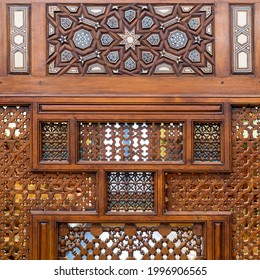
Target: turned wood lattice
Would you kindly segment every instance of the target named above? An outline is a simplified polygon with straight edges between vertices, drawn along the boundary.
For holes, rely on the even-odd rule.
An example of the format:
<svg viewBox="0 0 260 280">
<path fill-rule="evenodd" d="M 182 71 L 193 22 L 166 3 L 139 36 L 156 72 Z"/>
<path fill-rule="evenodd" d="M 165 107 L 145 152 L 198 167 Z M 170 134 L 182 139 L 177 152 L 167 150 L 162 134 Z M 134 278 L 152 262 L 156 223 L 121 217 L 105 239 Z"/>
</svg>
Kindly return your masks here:
<svg viewBox="0 0 260 280">
<path fill-rule="evenodd" d="M 52 173 L 32 173 L 30 165 L 31 133 L 31 108 L 24 106 L 6 106 L 0 108 L 0 167 L 1 171 L 0 184 L 0 214 L 2 222 L 0 226 L 0 259 L 29 259 L 30 231 L 30 210 L 77 210 L 86 213 L 90 211 L 99 211 L 99 206 L 103 205 L 104 201 L 96 200 L 98 192 L 108 187 L 103 185 L 97 186 L 99 173 L 74 173 L 66 172 L 62 174 Z M 260 210 L 259 167 L 259 129 L 260 111 L 259 107 L 233 107 L 232 112 L 232 162 L 233 168 L 231 173 L 221 174 L 189 174 L 170 172 L 165 172 L 165 184 L 158 180 L 159 184 L 156 188 L 159 196 L 155 199 L 165 198 L 165 211 L 233 211 L 232 229 L 233 233 L 232 250 L 233 259 L 260 259 L 259 248 L 260 244 L 259 233 Z M 105 176 L 106 172 L 100 173 Z"/>
<path fill-rule="evenodd" d="M 221 152 L 220 129 L 220 123 L 195 123 L 194 126 L 194 160 L 196 161 L 200 161 L 204 162 L 205 161 L 212 162 L 221 161 Z"/>
<path fill-rule="evenodd" d="M 145 122 L 141 123 L 81 123 L 79 128 L 80 138 L 80 159 L 87 161 L 181 161 L 183 158 L 183 123 L 152 123 Z"/>
<path fill-rule="evenodd" d="M 66 122 L 45 122 L 41 124 L 41 141 L 42 139 L 41 147 L 42 151 L 41 152 L 42 161 L 66 161 L 68 158 L 68 141 L 67 137 L 68 133 L 68 126 Z"/>
<path fill-rule="evenodd" d="M 154 174 L 150 172 L 109 172 L 107 175 L 107 210 L 117 212 L 117 211 L 130 212 L 145 212 L 154 211 Z"/>
<path fill-rule="evenodd" d="M 84 259 L 95 260 L 123 260 L 127 259 L 146 260 L 170 260 L 179 259 L 183 260 L 192 259 L 199 259 L 203 257 L 203 240 L 202 236 L 203 224 L 187 225 L 185 226 L 165 224 L 155 225 L 145 225 L 140 226 L 133 224 L 110 225 L 90 224 L 59 224 L 59 259 L 63 259 L 80 260 Z"/>
</svg>

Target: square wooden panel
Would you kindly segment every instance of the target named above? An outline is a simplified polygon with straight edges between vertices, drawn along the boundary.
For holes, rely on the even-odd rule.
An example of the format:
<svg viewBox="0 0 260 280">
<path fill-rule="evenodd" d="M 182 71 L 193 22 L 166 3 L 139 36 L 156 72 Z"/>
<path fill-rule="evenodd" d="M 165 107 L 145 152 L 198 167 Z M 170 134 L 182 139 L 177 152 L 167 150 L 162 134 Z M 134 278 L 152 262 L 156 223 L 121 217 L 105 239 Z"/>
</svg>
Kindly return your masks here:
<svg viewBox="0 0 260 280">
<path fill-rule="evenodd" d="M 107 211 L 115 214 L 122 213 L 128 214 L 139 213 L 155 213 L 155 200 L 156 194 L 155 189 L 156 185 L 156 177 L 154 172 L 128 171 L 112 171 L 106 173 L 106 199 Z"/>
</svg>

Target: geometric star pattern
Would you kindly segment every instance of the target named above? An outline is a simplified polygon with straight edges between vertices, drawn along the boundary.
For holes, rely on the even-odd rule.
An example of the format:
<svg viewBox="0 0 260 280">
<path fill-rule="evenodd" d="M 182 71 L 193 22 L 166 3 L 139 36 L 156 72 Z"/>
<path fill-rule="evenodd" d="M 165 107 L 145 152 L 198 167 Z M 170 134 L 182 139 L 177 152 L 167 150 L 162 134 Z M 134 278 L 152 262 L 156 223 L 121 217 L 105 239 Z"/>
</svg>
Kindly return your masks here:
<svg viewBox="0 0 260 280">
<path fill-rule="evenodd" d="M 47 9 L 47 70 L 49 75 L 62 75 L 66 74 L 83 75 L 139 75 L 148 76 L 161 74 L 174 76 L 191 75 L 214 75 L 214 30 L 213 26 L 214 14 L 214 6 L 209 4 L 191 4 L 187 5 L 179 4 L 168 4 L 164 5 L 156 4 L 102 4 L 98 5 L 92 4 L 48 4 Z M 64 59 L 64 53 L 70 54 L 71 59 Z M 111 59 L 111 53 L 117 55 L 118 59 Z M 146 58 L 148 53 L 150 58 Z"/>
</svg>

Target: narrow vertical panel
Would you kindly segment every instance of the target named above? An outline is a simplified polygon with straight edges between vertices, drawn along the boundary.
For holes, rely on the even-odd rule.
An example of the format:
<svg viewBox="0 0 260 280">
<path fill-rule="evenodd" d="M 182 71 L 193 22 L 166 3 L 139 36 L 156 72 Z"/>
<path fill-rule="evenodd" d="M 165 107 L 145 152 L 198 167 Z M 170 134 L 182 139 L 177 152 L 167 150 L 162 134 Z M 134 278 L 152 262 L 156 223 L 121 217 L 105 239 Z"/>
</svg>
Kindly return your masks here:
<svg viewBox="0 0 260 280">
<path fill-rule="evenodd" d="M 8 68 L 10 74 L 29 74 L 30 70 L 30 49 L 29 45 L 30 29 L 30 5 L 10 5 L 9 8 L 9 70 Z"/>
<path fill-rule="evenodd" d="M 42 260 L 47 260 L 48 258 L 48 254 L 49 250 L 48 245 L 48 223 L 46 222 L 40 222 L 39 231 L 40 229 L 40 239 L 38 244 L 39 246 L 39 259 Z"/>
<path fill-rule="evenodd" d="M 221 260 L 222 258 L 222 248 L 221 250 L 222 243 L 221 236 L 222 228 L 222 224 L 218 222 L 215 222 L 214 225 L 214 259 L 217 260 Z"/>
<path fill-rule="evenodd" d="M 46 67 L 45 63 L 46 55 L 46 44 L 44 43 L 43 42 L 41 38 L 45 38 L 46 36 L 46 28 L 45 23 L 46 19 L 46 7 L 45 3 L 32 3 L 31 6 L 31 24 L 33 27 L 31 31 L 31 43 L 32 41 L 31 48 L 31 72 L 33 76 L 39 76 L 41 77 L 46 75 Z"/>
<path fill-rule="evenodd" d="M 7 74 L 7 43 L 6 36 L 7 28 L 6 23 L 7 25 L 6 16 L 7 12 L 5 3 L 0 3 L 0 44 L 1 48 L 0 57 L 0 77 L 6 76 Z"/>
<path fill-rule="evenodd" d="M 158 216 L 159 215 L 163 215 L 165 211 L 166 207 L 165 206 L 165 202 L 164 179 L 164 172 L 160 170 L 158 170 L 158 171 L 155 175 L 156 180 L 154 181 L 158 184 L 154 186 L 155 198 L 155 208 Z"/>
<path fill-rule="evenodd" d="M 228 3 L 216 3 L 215 8 L 215 36 L 216 40 L 215 44 L 216 56 L 216 76 L 221 77 L 226 77 L 230 75 L 230 44 L 229 35 L 230 31 L 229 18 L 229 7 Z"/>
<path fill-rule="evenodd" d="M 232 72 L 235 74 L 239 74 L 252 73 L 253 71 L 253 23 L 253 10 L 252 6 L 231 5 L 232 17 L 232 39 L 233 37 L 232 52 L 233 61 L 232 64 Z"/>
<path fill-rule="evenodd" d="M 254 8 L 254 26 L 258 27 L 254 29 L 254 55 L 255 55 L 254 59 L 255 63 L 254 68 L 255 66 L 255 75 L 258 77 L 260 77 L 260 50 L 260 27 L 259 29 L 260 23 L 260 3 L 255 3 Z"/>
</svg>

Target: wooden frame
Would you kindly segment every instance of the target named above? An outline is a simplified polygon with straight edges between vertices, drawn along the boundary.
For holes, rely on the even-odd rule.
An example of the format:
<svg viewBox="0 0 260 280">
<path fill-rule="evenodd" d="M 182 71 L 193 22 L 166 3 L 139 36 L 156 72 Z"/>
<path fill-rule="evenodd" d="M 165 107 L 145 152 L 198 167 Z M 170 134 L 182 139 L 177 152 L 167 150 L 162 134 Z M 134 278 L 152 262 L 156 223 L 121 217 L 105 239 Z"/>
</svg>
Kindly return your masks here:
<svg viewBox="0 0 260 280">
<path fill-rule="evenodd" d="M 229 212 L 209 211 L 199 212 L 195 211 L 191 212 L 180 211 L 176 212 L 167 211 L 165 201 L 165 172 L 184 173 L 226 173 L 232 171 L 231 138 L 231 107 L 235 105 L 243 106 L 248 104 L 258 106 L 260 105 L 260 0 L 213 0 L 195 1 L 193 3 L 214 4 L 215 54 L 215 75 L 204 77 L 187 76 L 183 77 L 156 76 L 148 77 L 139 76 L 131 77 L 99 77 L 95 76 L 87 77 L 64 76 L 58 77 L 48 76 L 46 69 L 46 4 L 58 3 L 58 0 L 23 0 L 21 5 L 30 5 L 30 49 L 30 75 L 10 75 L 8 68 L 9 49 L 8 44 L 8 5 L 16 5 L 18 0 L 2 0 L 0 4 L 0 44 L 2 48 L 0 54 L 0 103 L 4 105 L 29 105 L 31 109 L 30 151 L 31 155 L 30 170 L 36 178 L 44 173 L 60 173 L 68 174 L 82 171 L 96 173 L 96 209 L 92 211 L 51 211 L 32 211 L 30 243 L 31 259 L 57 259 L 57 224 L 64 222 L 112 222 L 116 221 L 145 222 L 193 222 L 200 221 L 204 223 L 207 249 L 205 254 L 208 259 L 259 258 L 259 254 L 247 256 L 243 253 L 235 255 L 248 241 L 237 239 L 237 235 L 249 229 L 244 228 L 234 236 L 239 248 L 232 248 L 237 251 L 231 255 L 231 223 L 235 232 L 237 224 L 232 220 Z M 189 143 L 186 147 L 186 164 L 142 164 L 100 163 L 96 164 L 78 163 L 77 152 L 77 137 L 72 137 L 79 121 L 89 120 L 94 121 L 141 120 L 149 121 L 186 120 L 186 139 Z M 150 171 L 155 173 L 155 208 L 153 213 L 111 213 L 106 210 L 106 173 L 112 171 Z M 230 27 L 231 18 L 230 7 L 232 5 L 252 5 L 254 13 L 252 39 L 254 43 L 253 54 L 254 72 L 249 74 L 233 75 L 231 58 L 232 42 Z M 42 164 L 39 159 L 41 141 L 39 127 L 40 121 L 60 121 L 69 121 L 69 137 L 70 156 L 68 164 Z M 223 164 L 193 164 L 192 153 L 192 125 L 194 121 L 221 122 L 222 154 Z M 151 0 L 150 3 L 190 3 L 186 0 Z M 115 0 L 114 3 L 130 3 L 130 0 Z M 29 221 L 24 219 L 21 224 L 25 230 Z M 82 0 L 77 3 L 93 3 L 93 0 Z M 108 3 L 104 0 L 96 0 L 95 4 Z M 237 221 L 241 224 L 245 223 L 246 216 Z M 72 3 L 72 0 L 63 0 L 62 3 Z M 147 3 L 147 0 L 139 0 L 138 3 Z M 237 209 L 230 207 L 238 216 Z M 231 174 L 219 174 L 224 177 Z M 25 246 L 23 241 L 19 248 Z M 32 210 L 23 206 L 26 211 Z M 11 257 L 11 253 L 4 256 Z M 254 218 L 254 223 L 259 217 Z M 5 189 L 3 193 L 10 191 Z M 260 242 L 256 241 L 256 247 Z"/>
<path fill-rule="evenodd" d="M 89 170 L 95 171 L 99 168 L 109 169 L 119 167 L 128 170 L 145 170 L 149 169 L 164 170 L 173 170 L 178 171 L 189 170 L 193 172 L 204 170 L 211 171 L 220 171 L 225 172 L 230 171 L 230 145 L 228 139 L 230 139 L 230 123 L 229 119 L 230 113 L 230 106 L 221 104 L 203 104 L 203 103 L 191 105 L 187 104 L 172 104 L 165 106 L 158 106 L 155 110 L 156 104 L 146 105 L 111 105 L 77 104 L 35 104 L 34 108 L 39 108 L 34 110 L 33 143 L 34 150 L 33 159 L 33 167 L 34 171 L 58 170 L 75 171 Z M 140 161 L 136 162 L 112 161 L 78 161 L 78 133 L 79 135 L 78 123 L 83 121 L 94 122 L 120 122 L 137 121 L 180 122 L 184 122 L 184 155 L 183 162 L 144 162 Z M 41 147 L 41 137 L 39 128 L 41 122 L 55 122 L 63 121 L 68 122 L 68 129 L 69 133 L 68 138 L 69 161 L 67 163 L 63 162 L 44 162 L 40 161 Z M 221 126 L 220 139 L 221 137 L 221 162 L 193 162 L 193 125 L 194 121 L 203 123 L 205 119 L 209 122 L 219 122 Z"/>
<path fill-rule="evenodd" d="M 90 214 L 86 215 L 81 212 L 60 212 L 36 211 L 32 211 L 32 215 L 31 224 L 32 222 L 31 239 L 31 259 L 38 260 L 54 260 L 58 258 L 58 229 L 57 227 L 59 223 L 70 223 L 82 222 L 107 223 L 124 222 L 125 218 L 121 216 L 113 216 L 104 218 L 91 215 Z M 230 259 L 231 255 L 231 241 L 230 214 L 229 212 L 209 213 L 200 213 L 184 212 L 180 214 L 175 212 L 170 215 L 162 216 L 150 217 L 148 222 L 146 217 L 140 217 L 132 216 L 127 219 L 128 222 L 151 223 L 161 222 L 182 223 L 202 222 L 204 225 L 204 234 L 203 234 L 205 242 L 204 249 L 204 258 L 208 260 Z"/>
</svg>

